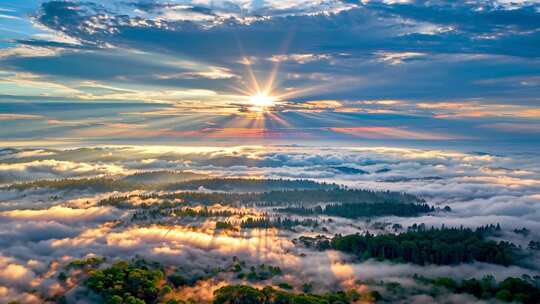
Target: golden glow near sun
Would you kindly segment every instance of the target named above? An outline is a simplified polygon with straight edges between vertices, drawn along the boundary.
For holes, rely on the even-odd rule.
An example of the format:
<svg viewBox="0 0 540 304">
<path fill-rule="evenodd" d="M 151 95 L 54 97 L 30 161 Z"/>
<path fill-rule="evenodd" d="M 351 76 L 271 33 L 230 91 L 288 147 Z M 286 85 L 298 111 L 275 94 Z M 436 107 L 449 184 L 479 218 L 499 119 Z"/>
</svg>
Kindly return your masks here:
<svg viewBox="0 0 540 304">
<path fill-rule="evenodd" d="M 269 107 L 274 105 L 275 98 L 271 96 L 264 94 L 259 94 L 251 96 L 250 97 L 250 102 L 256 107 L 262 108 Z"/>
<path fill-rule="evenodd" d="M 276 80 L 279 64 L 275 63 L 274 67 L 269 71 L 267 79 L 262 84 L 257 78 L 256 74 L 252 68 L 252 63 L 247 59 L 245 60 L 246 72 L 246 81 L 242 83 L 244 88 L 235 88 L 242 96 L 243 105 L 242 109 L 244 113 L 257 112 L 257 117 L 263 118 L 262 112 L 266 113 L 271 112 L 273 108 L 282 102 L 282 96 L 276 94 L 276 87 L 277 85 Z"/>
</svg>

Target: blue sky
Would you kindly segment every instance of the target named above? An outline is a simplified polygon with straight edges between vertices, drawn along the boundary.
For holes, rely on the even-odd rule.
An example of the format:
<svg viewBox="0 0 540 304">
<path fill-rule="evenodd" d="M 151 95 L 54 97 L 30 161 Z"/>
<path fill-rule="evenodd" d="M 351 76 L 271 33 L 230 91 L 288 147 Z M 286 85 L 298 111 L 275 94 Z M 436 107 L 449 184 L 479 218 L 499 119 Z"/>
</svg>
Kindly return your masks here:
<svg viewBox="0 0 540 304">
<path fill-rule="evenodd" d="M 5 142 L 41 140 L 60 141 L 174 141 L 248 142 L 277 140 L 296 143 L 302 141 L 417 141 L 431 144 L 449 142 L 539 145 L 540 134 L 540 3 L 536 1 L 466 1 L 232 0 L 228 1 L 210 0 L 157 1 L 151 0 L 101 1 L 7 1 L 0 2 L 0 122 L 3 126 L 0 137 Z M 253 104 L 252 95 L 268 95 L 273 102 L 263 107 Z"/>
</svg>

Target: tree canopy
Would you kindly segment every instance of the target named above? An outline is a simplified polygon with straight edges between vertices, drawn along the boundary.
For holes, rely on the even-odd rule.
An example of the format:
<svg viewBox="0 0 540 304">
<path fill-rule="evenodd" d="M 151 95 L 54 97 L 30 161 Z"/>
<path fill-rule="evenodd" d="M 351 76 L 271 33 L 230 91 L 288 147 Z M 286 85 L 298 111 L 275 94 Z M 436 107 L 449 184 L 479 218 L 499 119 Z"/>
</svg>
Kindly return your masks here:
<svg viewBox="0 0 540 304">
<path fill-rule="evenodd" d="M 364 234 L 337 235 L 330 239 L 321 237 L 316 239 L 304 238 L 300 239 L 304 244 L 322 249 L 334 249 L 355 255 L 362 260 L 373 258 L 384 260 L 391 260 L 397 262 L 404 262 L 422 265 L 428 264 L 447 265 L 462 263 L 470 263 L 476 261 L 497 264 L 507 266 L 516 263 L 518 248 L 511 243 L 503 241 L 499 242 L 486 239 L 486 236 L 500 230 L 500 226 L 491 225 L 480 227 L 475 230 L 467 228 L 435 228 L 427 229 L 422 225 L 410 227 L 409 231 L 397 234 L 389 234 L 373 235 L 368 232 Z"/>
</svg>

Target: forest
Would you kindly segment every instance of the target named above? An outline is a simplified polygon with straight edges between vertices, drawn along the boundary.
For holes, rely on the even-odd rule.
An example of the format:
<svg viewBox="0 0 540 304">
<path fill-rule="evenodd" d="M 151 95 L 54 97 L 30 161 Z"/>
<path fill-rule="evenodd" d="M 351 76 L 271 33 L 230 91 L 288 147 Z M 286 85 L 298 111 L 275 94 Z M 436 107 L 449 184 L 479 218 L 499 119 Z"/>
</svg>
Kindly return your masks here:
<svg viewBox="0 0 540 304">
<path fill-rule="evenodd" d="M 337 235 L 330 239 L 326 238 L 309 238 L 303 237 L 299 240 L 306 245 L 315 247 L 321 250 L 332 249 L 352 254 L 363 260 L 372 259 L 387 260 L 404 263 L 412 263 L 420 265 L 434 264 L 439 265 L 452 265 L 462 263 L 471 263 L 475 261 L 502 265 L 506 266 L 516 264 L 519 258 L 519 248 L 512 243 L 504 241 L 497 242 L 486 238 L 500 230 L 500 226 L 491 225 L 480 227 L 475 230 L 467 228 L 434 228 L 426 229 L 422 225 L 414 227 L 410 227 L 408 231 L 403 233 L 374 235 L 367 232 L 365 234 Z"/>
<path fill-rule="evenodd" d="M 124 177 L 116 178 L 104 176 L 100 177 L 82 178 L 46 179 L 12 184 L 3 187 L 9 190 L 13 189 L 20 190 L 24 190 L 34 188 L 47 188 L 59 190 L 90 190 L 98 192 L 115 191 L 148 190 L 163 190 L 167 191 L 182 190 L 197 190 L 200 188 L 222 191 L 259 192 L 277 190 L 302 189 L 332 189 L 339 186 L 333 184 L 321 183 L 309 180 L 301 179 L 296 180 L 282 179 L 227 178 L 207 178 L 202 175 L 179 173 L 173 174 L 170 173 L 164 178 L 157 181 L 150 176 L 148 180 L 143 179 L 149 174 L 137 173 Z M 195 179 L 187 179 L 190 175 Z"/>
<path fill-rule="evenodd" d="M 322 203 L 338 203 L 347 204 L 370 203 L 400 204 L 425 203 L 425 201 L 413 195 L 401 192 L 364 190 L 365 189 L 351 189 L 333 184 L 320 183 L 308 180 L 266 179 L 234 178 L 213 178 L 190 180 L 161 185 L 141 182 L 139 174 L 121 178 L 101 177 L 72 179 L 42 180 L 12 184 L 4 187 L 9 190 L 24 190 L 34 188 L 47 188 L 59 190 L 89 190 L 97 192 L 144 190 L 165 190 L 169 191 L 178 190 L 184 190 L 188 192 L 141 195 L 141 198 L 158 198 L 172 200 L 178 199 L 188 204 L 197 203 L 201 204 L 232 203 L 257 206 L 265 206 L 290 205 L 301 206 L 305 204 Z M 99 205 L 115 205 L 119 207 L 131 207 L 124 202 L 130 197 L 124 196 L 115 196 L 101 201 Z M 348 213 L 348 211 L 340 210 L 349 206 L 330 206 L 327 212 L 341 213 Z M 202 188 L 226 192 L 191 192 Z M 412 209 L 422 208 L 426 206 L 411 206 Z M 169 176 L 167 180 L 172 180 Z"/>
<path fill-rule="evenodd" d="M 100 296 L 103 303 L 110 304 L 192 304 L 197 303 L 190 299 L 182 300 L 176 298 L 176 292 L 185 287 L 195 286 L 199 280 L 211 279 L 221 272 L 231 273 L 239 280 L 246 283 L 264 282 L 275 278 L 273 285 L 264 285 L 258 288 L 246 285 L 227 285 L 218 289 L 214 293 L 213 303 L 263 303 L 274 304 L 369 303 L 393 301 L 396 295 L 415 294 L 422 289 L 404 287 L 396 282 L 381 283 L 378 287 L 360 292 L 356 289 L 331 291 L 320 294 L 312 293 L 312 285 L 306 282 L 301 286 L 293 286 L 279 279 L 284 273 L 280 267 L 262 264 L 251 266 L 235 257 L 227 267 L 215 269 L 204 276 L 189 276 L 180 269 L 172 272 L 164 268 L 160 263 L 139 259 L 133 259 L 129 261 L 118 260 L 103 268 L 107 261 L 100 257 L 92 257 L 87 259 L 70 261 L 65 267 L 65 272 L 61 272 L 57 279 L 64 283 L 70 278 Z M 411 276 L 418 284 L 430 286 L 432 295 L 457 294 L 469 294 L 479 299 L 488 300 L 496 299 L 503 302 L 511 302 L 528 304 L 539 303 L 540 297 L 540 278 L 525 275 L 520 278 L 510 276 L 498 282 L 490 274 L 480 279 L 476 278 L 457 280 L 447 277 L 426 277 L 415 274 Z M 493 229 L 489 226 L 483 226 L 477 233 L 483 233 Z M 52 299 L 58 303 L 66 303 L 65 296 Z M 365 284 L 359 280 L 356 284 Z"/>
<path fill-rule="evenodd" d="M 173 204 L 160 204 L 152 208 L 145 208 L 135 211 L 132 215 L 130 219 L 131 222 L 152 220 L 158 220 L 167 217 L 196 217 L 200 218 L 219 217 L 229 217 L 235 215 L 243 216 L 245 213 L 239 211 L 223 210 L 212 210 L 205 206 L 201 208 L 179 207 L 175 208 Z"/>
<path fill-rule="evenodd" d="M 93 269 L 89 272 L 89 276 L 83 284 L 104 298 L 105 303 L 110 304 L 119 304 L 123 303 L 130 304 L 156 303 L 158 298 L 162 295 L 171 291 L 171 287 L 160 284 L 164 277 L 164 271 L 155 265 L 149 265 L 144 261 L 140 260 L 131 263 L 126 261 L 121 261 L 114 263 L 111 267 L 103 269 Z"/>
<path fill-rule="evenodd" d="M 275 218 L 261 217 L 259 218 L 249 218 L 241 221 L 240 226 L 242 228 L 259 228 L 266 229 L 270 228 L 285 229 L 291 229 L 296 226 L 315 227 L 319 227 L 319 221 L 312 219 L 301 219 L 303 220 L 279 217 Z"/>
<path fill-rule="evenodd" d="M 392 215 L 401 216 L 414 216 L 435 211 L 435 208 L 425 204 L 386 203 L 378 203 L 374 204 L 366 203 L 348 203 L 344 204 L 330 204 L 323 207 L 318 206 L 310 208 L 302 207 L 295 207 L 275 208 L 274 210 L 278 212 L 288 213 L 307 216 L 321 215 L 334 216 L 349 218 L 371 217 Z M 444 211 L 451 211 L 450 207 L 445 207 Z"/>
<path fill-rule="evenodd" d="M 241 178 L 210 178 L 206 179 L 190 180 L 182 182 L 170 184 L 162 187 L 161 189 L 166 191 L 181 190 L 196 190 L 201 187 L 212 190 L 221 191 L 257 192 L 277 190 L 302 189 L 308 190 L 319 189 L 332 189 L 337 187 L 337 185 L 316 182 L 304 179 L 291 180 L 287 179 L 263 179 Z"/>
<path fill-rule="evenodd" d="M 231 285 L 220 288 L 214 292 L 214 304 L 341 304 L 357 302 L 363 302 L 367 303 L 374 302 L 380 298 L 379 293 L 374 291 L 360 294 L 354 290 L 347 292 L 330 292 L 319 295 L 308 293 L 295 293 L 276 289 L 270 286 L 260 289 L 245 285 Z"/>
<path fill-rule="evenodd" d="M 127 202 L 132 198 L 138 198 L 142 200 L 153 199 L 161 199 L 169 202 L 164 202 L 165 205 L 172 206 L 170 201 L 181 201 L 175 205 L 198 204 L 207 205 L 220 204 L 250 206 L 275 206 L 290 205 L 296 207 L 306 204 L 327 203 L 356 204 L 400 204 L 397 209 L 402 208 L 404 204 L 417 204 L 424 205 L 425 201 L 413 195 L 401 192 L 381 191 L 363 190 L 342 188 L 337 188 L 328 189 L 302 190 L 278 190 L 263 192 L 251 192 L 247 193 L 229 192 L 182 192 L 158 193 L 131 195 L 114 195 L 99 201 L 97 205 L 106 206 L 114 206 L 118 208 L 145 208 L 145 203 L 135 206 Z"/>
<path fill-rule="evenodd" d="M 416 279 L 420 282 L 443 288 L 453 293 L 464 293 L 472 295 L 477 298 L 486 300 L 495 299 L 506 302 L 513 302 L 529 304 L 535 304 L 540 303 L 540 289 L 538 286 L 538 278 L 534 279 L 528 276 L 521 278 L 509 277 L 498 283 L 493 276 L 489 275 L 479 279 L 473 278 L 460 281 L 447 277 L 440 277 L 432 279 L 416 276 Z"/>
</svg>

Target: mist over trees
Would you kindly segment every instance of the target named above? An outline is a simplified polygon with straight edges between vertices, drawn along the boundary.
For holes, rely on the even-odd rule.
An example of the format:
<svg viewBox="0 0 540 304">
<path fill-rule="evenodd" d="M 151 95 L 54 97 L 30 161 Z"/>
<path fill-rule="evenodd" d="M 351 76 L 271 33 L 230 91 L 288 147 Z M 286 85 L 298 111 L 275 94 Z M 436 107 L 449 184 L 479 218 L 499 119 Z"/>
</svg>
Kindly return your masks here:
<svg viewBox="0 0 540 304">
<path fill-rule="evenodd" d="M 322 189 L 302 190 L 295 189 L 291 190 L 276 190 L 264 192 L 216 192 L 192 191 L 122 195 L 114 195 L 99 201 L 98 204 L 102 206 L 114 206 L 120 208 L 140 208 L 151 207 L 143 203 L 135 207 L 128 202 L 132 198 L 138 198 L 142 200 L 155 199 L 165 200 L 164 206 L 199 204 L 206 205 L 218 204 L 263 207 L 269 207 L 273 206 L 280 207 L 284 205 L 292 207 L 291 209 L 275 209 L 279 211 L 289 211 L 293 213 L 314 213 L 318 210 L 311 210 L 309 206 L 304 209 L 304 205 L 322 203 L 332 203 L 329 210 L 338 214 L 342 208 L 358 209 L 360 213 L 362 209 L 371 210 L 375 213 L 379 210 L 405 208 L 404 212 L 424 211 L 428 212 L 436 210 L 427 205 L 423 200 L 413 195 L 400 192 L 361 190 L 343 188 Z M 367 206 L 367 204 L 377 204 L 381 206 Z M 362 205 L 355 208 L 354 204 Z M 403 206 L 408 203 L 412 206 Z M 390 206 L 395 203 L 398 206 Z"/>
<path fill-rule="evenodd" d="M 477 298 L 487 300 L 496 299 L 505 302 L 514 302 L 528 304 L 533 304 L 540 303 L 540 278 L 531 278 L 529 275 L 522 278 L 509 277 L 499 282 L 497 282 L 493 276 L 489 275 L 479 279 L 474 278 L 457 281 L 448 277 L 440 277 L 432 279 L 421 277 L 415 277 L 418 281 L 426 284 L 430 284 L 436 287 L 443 288 L 452 293 L 461 293 L 473 295 Z"/>
<path fill-rule="evenodd" d="M 460 279 L 447 277 L 424 277 L 412 274 L 402 277 L 415 283 L 409 286 L 394 282 L 354 281 L 354 289 L 344 290 L 336 277 L 327 286 L 297 275 L 298 269 L 286 262 L 262 262 L 242 256 L 243 261 L 234 256 L 232 261 L 220 249 L 233 250 L 222 244 L 222 248 L 206 245 L 205 234 L 210 235 L 208 242 L 230 241 L 240 246 L 261 246 L 253 235 L 276 235 L 280 238 L 278 255 L 310 262 L 309 254 L 326 254 L 318 251 L 335 250 L 346 254 L 347 263 L 367 262 L 413 267 L 467 264 L 474 268 L 476 262 L 487 263 L 491 267 L 524 266 L 523 259 L 532 256 L 540 246 L 532 229 L 520 228 L 503 231 L 499 224 L 482 226 L 475 229 L 459 227 L 428 228 L 426 224 L 415 224 L 407 228 L 402 227 L 410 218 L 424 215 L 426 219 L 456 214 L 449 206 L 428 204 L 423 198 L 400 191 L 380 191 L 350 188 L 334 184 L 301 179 L 211 178 L 203 174 L 184 172 L 154 171 L 121 176 L 108 176 L 35 181 L 5 186 L 8 190 L 26 190 L 34 188 L 46 188 L 58 190 L 49 200 L 61 202 L 64 191 L 77 190 L 73 193 L 126 191 L 128 193 L 97 194 L 93 201 L 73 203 L 113 213 L 104 221 L 95 222 L 120 235 L 125 230 L 141 233 L 140 242 L 150 243 L 146 253 L 153 253 L 170 242 L 182 246 L 176 248 L 175 255 L 194 257 L 195 265 L 186 266 L 180 261 L 162 264 L 149 261 L 159 255 L 144 256 L 147 260 L 116 257 L 110 260 L 107 249 L 102 250 L 108 259 L 94 256 L 59 262 L 63 265 L 55 278 L 62 287 L 82 289 L 106 304 L 194 304 L 196 300 L 178 296 L 185 290 L 200 290 L 204 284 L 220 284 L 212 299 L 204 303 L 265 303 L 270 304 L 295 303 L 385 303 L 427 294 L 437 300 L 449 295 L 463 295 L 467 299 L 524 303 L 538 303 L 538 278 L 508 276 L 497 281 L 492 277 Z M 521 239 L 521 247 L 502 240 L 506 232 Z M 201 260 L 194 256 L 203 254 L 209 247 L 216 255 L 225 255 Z M 69 300 L 61 293 L 51 296 L 47 300 L 64 303 Z M 163 240 L 155 242 L 145 236 L 153 233 L 163 235 Z M 356 175 L 365 173 L 336 167 Z M 197 247 L 194 251 L 182 252 L 189 246 Z M 22 216 L 39 216 L 30 211 Z M 249 229 L 271 229 L 267 231 L 249 231 Z M 183 238 L 192 232 L 193 240 Z M 298 236 L 300 231 L 311 236 Z M 67 218 L 74 207 L 69 206 Z M 364 229 L 370 232 L 355 233 Z"/>
<path fill-rule="evenodd" d="M 411 227 L 407 232 L 395 234 L 386 234 L 374 235 L 367 232 L 365 234 L 337 235 L 330 239 L 326 238 L 315 238 L 301 237 L 300 241 L 306 245 L 315 247 L 321 250 L 333 249 L 355 255 L 362 260 L 373 259 L 388 260 L 401 263 L 412 263 L 420 265 L 453 265 L 461 263 L 471 263 L 475 261 L 507 266 L 517 263 L 519 258 L 517 245 L 504 241 L 499 242 L 487 239 L 490 234 L 499 231 L 501 227 L 493 225 L 480 227 L 475 230 L 467 228 L 434 228 L 426 229 L 423 225 Z"/>
<path fill-rule="evenodd" d="M 326 304 L 351 303 L 361 301 L 368 302 L 372 302 L 380 299 L 380 295 L 376 292 L 370 292 L 362 294 L 358 293 L 354 290 L 347 292 L 330 292 L 320 295 L 308 293 L 296 293 L 279 290 L 269 286 L 260 289 L 244 285 L 234 285 L 220 288 L 214 292 L 214 304 Z"/>
<path fill-rule="evenodd" d="M 250 265 L 236 257 L 225 267 L 215 269 L 203 276 L 192 276 L 179 269 L 172 272 L 159 263 L 142 259 L 124 260 L 117 260 L 109 264 L 103 257 L 92 257 L 84 260 L 73 260 L 65 266 L 65 272 L 61 272 L 57 279 L 64 284 L 68 280 L 74 280 L 100 297 L 102 303 L 135 304 L 192 304 L 198 302 L 191 299 L 180 299 L 174 296 L 184 288 L 195 287 L 199 281 L 216 278 L 220 273 L 232 273 L 238 280 L 242 280 L 244 284 L 230 284 L 215 290 L 212 303 L 234 303 L 243 304 L 247 303 L 290 304 L 303 303 L 311 304 L 332 303 L 336 304 L 351 303 L 385 303 L 409 295 L 424 294 L 423 288 L 402 286 L 399 282 L 380 282 L 373 288 L 336 290 L 313 294 L 310 282 L 296 287 L 280 279 L 284 273 L 280 267 L 262 264 Z M 489 275 L 479 279 L 475 278 L 459 280 L 448 277 L 426 277 L 415 274 L 412 277 L 418 285 L 429 286 L 431 295 L 443 298 L 451 294 L 466 294 L 482 300 L 535 304 L 540 300 L 540 277 L 532 277 L 525 275 L 521 277 L 508 277 L 500 281 Z M 67 299 L 63 296 L 53 298 L 57 303 L 67 303 Z M 478 232 L 492 230 L 492 226 L 483 226 Z M 259 288 L 247 284 L 259 283 Z M 369 284 L 364 281 L 357 284 Z M 270 285 L 271 280 L 276 283 Z"/>
<path fill-rule="evenodd" d="M 138 260 L 133 262 L 119 261 L 115 263 L 110 267 L 103 269 L 94 269 L 89 272 L 89 277 L 84 283 L 87 287 L 103 297 L 105 303 L 112 304 L 119 304 L 123 303 L 130 304 L 156 303 L 163 290 L 167 290 L 161 281 L 164 279 L 164 273 L 159 264 L 151 265 L 143 260 Z"/>
<path fill-rule="evenodd" d="M 420 204 L 390 203 L 348 203 L 344 204 L 330 204 L 323 207 L 319 206 L 310 208 L 308 207 L 295 207 L 275 208 L 274 210 L 278 212 L 288 213 L 307 216 L 325 215 L 330 216 L 335 216 L 349 218 L 370 217 L 391 215 L 402 216 L 414 216 L 435 211 L 435 208 L 430 206 L 427 204 Z"/>
<path fill-rule="evenodd" d="M 151 177 L 159 173 L 156 172 L 152 173 L 137 173 L 123 177 L 117 178 L 105 176 L 82 178 L 49 179 L 18 183 L 5 186 L 6 189 L 22 190 L 36 188 L 43 188 L 71 190 L 89 190 L 97 192 L 114 191 L 145 190 L 165 190 L 165 191 L 206 189 L 217 191 L 248 192 L 260 192 L 276 190 L 283 190 L 300 189 L 304 190 L 325 189 L 333 189 L 338 187 L 337 185 L 317 182 L 303 179 L 264 179 L 242 178 L 208 178 L 204 175 L 183 172 L 173 173 L 168 173 L 156 180 Z M 144 178 L 150 176 L 148 181 Z"/>
</svg>

